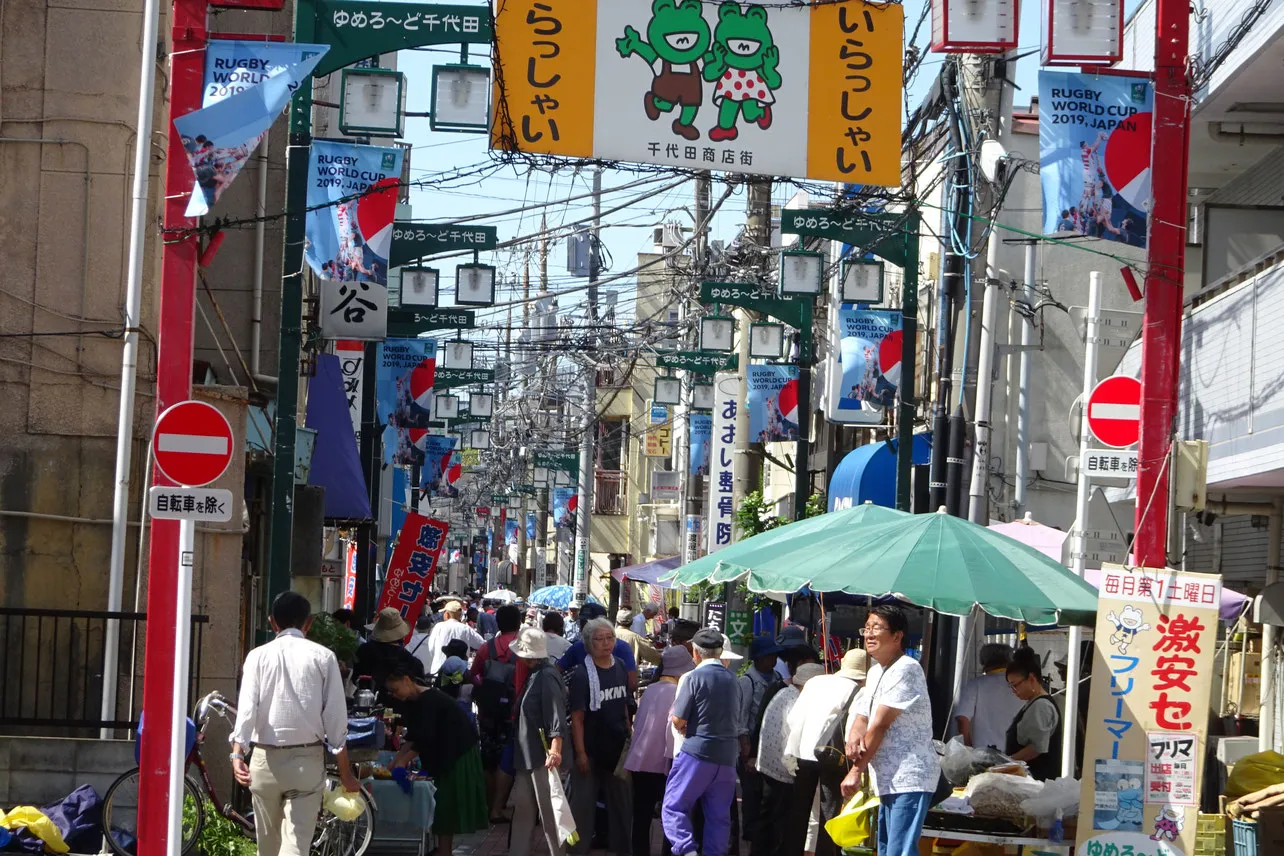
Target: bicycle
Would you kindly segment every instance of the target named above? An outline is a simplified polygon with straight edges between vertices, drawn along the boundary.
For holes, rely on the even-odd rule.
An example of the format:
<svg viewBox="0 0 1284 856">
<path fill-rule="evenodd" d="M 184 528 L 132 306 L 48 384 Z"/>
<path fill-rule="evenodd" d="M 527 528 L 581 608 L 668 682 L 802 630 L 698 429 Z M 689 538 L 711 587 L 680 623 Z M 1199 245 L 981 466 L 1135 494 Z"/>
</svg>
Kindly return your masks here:
<svg viewBox="0 0 1284 856">
<path fill-rule="evenodd" d="M 200 700 L 195 711 L 196 738 L 187 757 L 185 766 L 181 853 L 185 856 L 193 851 L 204 826 L 207 801 L 221 817 L 232 822 L 245 837 L 255 841 L 256 835 L 252 813 L 247 816 L 236 811 L 231 804 L 220 801 L 202 753 L 206 727 L 215 714 L 231 727 L 235 722 L 236 708 L 216 690 Z M 373 840 L 376 807 L 372 796 L 364 784 L 357 796 L 366 809 L 354 821 L 343 821 L 323 806 L 309 852 L 314 856 L 363 856 Z M 139 767 L 135 767 L 116 779 L 106 792 L 103 803 L 101 829 L 104 840 L 115 856 L 136 856 Z M 341 788 L 336 768 L 327 762 L 326 792 Z M 200 775 L 200 780 L 185 772 L 193 764 Z"/>
</svg>

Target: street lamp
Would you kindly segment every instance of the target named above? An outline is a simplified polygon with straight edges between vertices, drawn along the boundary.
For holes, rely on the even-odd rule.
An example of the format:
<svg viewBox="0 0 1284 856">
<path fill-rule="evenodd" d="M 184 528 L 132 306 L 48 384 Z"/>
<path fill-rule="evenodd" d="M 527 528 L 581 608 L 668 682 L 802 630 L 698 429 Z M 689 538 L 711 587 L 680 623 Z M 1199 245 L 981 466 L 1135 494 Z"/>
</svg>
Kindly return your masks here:
<svg viewBox="0 0 1284 856">
<path fill-rule="evenodd" d="M 714 406 L 715 396 L 715 387 L 713 383 L 695 383 L 692 388 L 693 392 L 692 409 L 699 411 L 712 411 Z"/>
<path fill-rule="evenodd" d="M 469 399 L 469 413 L 473 416 L 484 417 L 493 415 L 493 395 L 489 393 L 471 393 Z"/>
<path fill-rule="evenodd" d="M 555 485 L 564 487 L 573 485 L 571 474 L 563 470 L 558 470 L 555 476 Z"/>
<path fill-rule="evenodd" d="M 677 405 L 681 403 L 681 382 L 678 377 L 668 376 L 662 376 L 655 379 L 653 399 L 656 404 L 663 405 Z"/>
<path fill-rule="evenodd" d="M 537 484 L 546 486 L 549 481 L 549 469 L 545 467 L 537 467 L 539 466 L 533 468 L 533 481 Z"/>
<path fill-rule="evenodd" d="M 473 449 L 482 450 L 487 450 L 491 448 L 490 439 L 490 432 L 484 429 L 472 430 L 469 439 L 469 447 Z"/>
<path fill-rule="evenodd" d="M 434 131 L 451 131 L 475 133 L 485 133 L 490 127 L 490 70 L 483 66 L 450 64 L 442 66 L 434 66 L 432 72 L 430 129 Z"/>
<path fill-rule="evenodd" d="M 883 302 L 884 265 L 882 261 L 867 259 L 843 259 L 841 268 L 840 295 L 842 303 L 877 304 Z"/>
<path fill-rule="evenodd" d="M 433 402 L 433 419 L 439 421 L 458 418 L 458 412 L 459 398 L 454 395 L 446 395 L 434 395 Z"/>
<path fill-rule="evenodd" d="M 339 130 L 352 137 L 366 135 L 401 137 L 404 132 L 404 74 L 393 70 L 377 68 L 353 69 L 342 70 L 341 82 Z"/>
<path fill-rule="evenodd" d="M 724 353 L 728 353 L 734 350 L 734 341 L 735 323 L 733 319 L 727 316 L 715 315 L 707 315 L 702 318 L 700 324 L 700 344 L 701 350 Z"/>
<path fill-rule="evenodd" d="M 444 343 L 443 354 L 443 367 L 453 369 L 473 369 L 473 344 L 462 340 L 452 340 Z"/>
<path fill-rule="evenodd" d="M 751 358 L 778 359 L 782 356 L 784 349 L 784 325 L 779 323 L 757 322 L 750 324 L 749 343 L 749 354 Z"/>
<path fill-rule="evenodd" d="M 490 306 L 494 304 L 495 294 L 495 268 L 489 265 L 470 263 L 458 265 L 456 269 L 456 304 L 464 306 Z"/>
<path fill-rule="evenodd" d="M 438 305 L 439 273 L 438 269 L 427 267 L 402 267 L 401 272 L 401 292 L 400 303 L 403 308 L 433 308 Z"/>
<path fill-rule="evenodd" d="M 782 297 L 792 297 L 796 296 L 813 297 L 820 294 L 823 289 L 824 255 L 819 252 L 803 250 L 785 250 L 780 255 L 779 278 L 779 289 Z"/>
</svg>

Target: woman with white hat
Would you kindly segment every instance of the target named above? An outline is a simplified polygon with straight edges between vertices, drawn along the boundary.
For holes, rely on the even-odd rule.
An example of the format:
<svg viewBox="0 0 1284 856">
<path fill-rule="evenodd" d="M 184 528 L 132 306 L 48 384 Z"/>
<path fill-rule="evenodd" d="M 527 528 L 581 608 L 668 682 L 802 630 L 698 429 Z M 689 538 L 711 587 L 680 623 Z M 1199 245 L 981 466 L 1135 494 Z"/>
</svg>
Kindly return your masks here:
<svg viewBox="0 0 1284 856">
<path fill-rule="evenodd" d="M 562 769 L 564 742 L 569 732 L 566 699 L 560 672 L 548 656 L 547 636 L 540 628 L 524 627 L 512 647 L 514 654 L 523 661 L 530 673 L 519 693 L 514 748 L 514 765 L 516 773 L 512 794 L 514 809 L 509 850 L 510 856 L 527 856 L 537 815 L 551 856 L 565 856 L 565 846 L 560 837 L 554 813 L 548 770 Z"/>
</svg>

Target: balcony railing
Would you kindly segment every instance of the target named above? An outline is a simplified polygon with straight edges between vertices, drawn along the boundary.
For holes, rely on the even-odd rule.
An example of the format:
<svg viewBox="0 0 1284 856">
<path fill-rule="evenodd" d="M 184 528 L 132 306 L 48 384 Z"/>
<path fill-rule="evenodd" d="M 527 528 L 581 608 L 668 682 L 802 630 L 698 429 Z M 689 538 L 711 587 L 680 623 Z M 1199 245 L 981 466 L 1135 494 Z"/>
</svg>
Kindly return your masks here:
<svg viewBox="0 0 1284 856">
<path fill-rule="evenodd" d="M 628 509 L 627 492 L 627 473 L 622 471 L 612 471 L 598 470 L 595 474 L 594 502 L 593 509 L 595 514 L 604 515 L 625 515 Z"/>
</svg>

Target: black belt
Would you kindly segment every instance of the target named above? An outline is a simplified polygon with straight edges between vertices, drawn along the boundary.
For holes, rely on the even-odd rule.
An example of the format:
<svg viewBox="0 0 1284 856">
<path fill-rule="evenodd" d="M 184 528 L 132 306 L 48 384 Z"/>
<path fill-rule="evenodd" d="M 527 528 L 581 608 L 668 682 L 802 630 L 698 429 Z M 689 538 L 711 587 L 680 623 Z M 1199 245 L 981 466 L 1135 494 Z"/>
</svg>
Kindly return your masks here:
<svg viewBox="0 0 1284 856">
<path fill-rule="evenodd" d="M 279 750 L 287 750 L 318 747 L 323 746 L 323 741 L 317 741 L 300 744 L 280 745 L 256 744 L 256 748 Z"/>
</svg>

